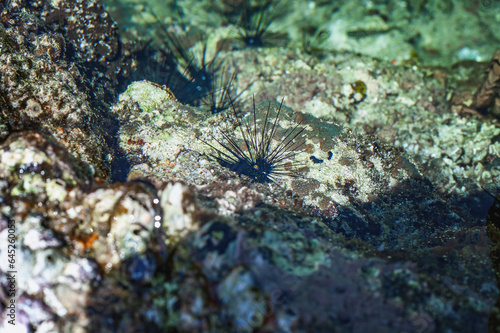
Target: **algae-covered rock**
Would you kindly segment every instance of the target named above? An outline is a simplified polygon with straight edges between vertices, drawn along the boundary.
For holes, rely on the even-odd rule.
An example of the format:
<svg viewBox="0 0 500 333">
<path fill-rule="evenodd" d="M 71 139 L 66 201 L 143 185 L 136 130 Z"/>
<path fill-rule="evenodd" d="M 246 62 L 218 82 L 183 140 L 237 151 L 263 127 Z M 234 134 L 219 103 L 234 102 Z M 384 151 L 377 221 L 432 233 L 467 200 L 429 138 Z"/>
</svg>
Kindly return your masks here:
<svg viewBox="0 0 500 333">
<path fill-rule="evenodd" d="M 32 267 L 29 274 L 19 277 L 18 294 L 19 324 L 56 329 L 113 331 L 117 329 L 132 331 L 147 327 L 156 330 L 223 330 L 233 326 L 236 331 L 252 331 L 257 328 L 275 331 L 298 331 L 332 329 L 348 332 L 362 324 L 381 332 L 416 331 L 421 319 L 432 332 L 438 326 L 460 327 L 451 318 L 473 313 L 477 320 L 467 322 L 467 329 L 481 329 L 493 299 L 481 291 L 489 276 L 489 263 L 481 260 L 471 261 L 472 256 L 483 257 L 484 245 L 467 241 L 440 245 L 435 238 L 425 247 L 414 248 L 414 253 L 377 243 L 377 239 L 391 238 L 400 243 L 404 238 L 382 218 L 380 232 L 368 236 L 356 229 L 351 234 L 334 229 L 333 224 L 346 225 L 355 222 L 362 226 L 362 217 L 352 210 L 357 206 L 337 203 L 339 213 L 327 217 L 321 208 L 312 209 L 303 203 L 293 206 L 294 200 L 265 185 L 246 182 L 242 179 L 221 170 L 214 172 L 217 182 L 206 181 L 204 186 L 169 183 L 158 189 L 144 182 L 131 182 L 107 187 L 91 181 L 90 172 L 58 145 L 32 131 L 10 136 L 0 148 L 2 163 L 2 196 L 11 204 L 3 209 L 2 235 L 7 235 L 7 220 L 15 221 L 19 251 L 16 264 L 19 271 Z M 455 284 L 461 288 L 452 299 L 446 299 L 444 306 L 454 306 L 452 313 L 434 306 L 444 288 L 456 289 Z M 427 208 L 412 206 L 422 223 L 437 227 L 435 222 L 420 211 Z M 447 233 L 448 239 L 460 237 L 445 225 L 432 231 L 438 236 Z M 466 284 L 455 274 L 456 264 L 464 265 L 469 273 Z M 384 192 L 385 204 L 394 207 L 400 196 Z M 439 263 L 431 253 L 439 251 L 455 264 Z M 417 185 L 420 180 L 408 165 L 403 170 L 414 177 Z M 192 181 L 189 168 L 184 168 L 185 182 Z M 433 276 L 440 275 L 444 285 L 436 284 Z M 338 137 L 348 143 L 346 132 Z M 353 202 L 357 196 L 345 193 Z M 438 205 L 431 211 L 440 212 Z M 307 127 L 315 123 L 310 118 Z M 417 228 L 412 231 L 418 238 Z M 9 268 L 1 266 L 3 273 Z"/>
<path fill-rule="evenodd" d="M 78 89 L 85 92 L 87 99 L 96 105 L 113 100 L 119 81 L 131 73 L 132 66 L 130 45 L 123 44 L 119 37 L 117 25 L 99 1 L 94 0 L 70 1 L 39 1 L 15 0 L 7 2 L 1 6 L 0 16 L 8 34 L 15 40 L 15 44 L 4 45 L 3 52 L 12 52 L 12 47 L 18 44 L 20 48 L 24 48 L 37 59 L 44 59 L 47 65 L 46 72 L 55 64 L 69 71 L 78 85 Z"/>
<path fill-rule="evenodd" d="M 416 321 L 425 319 L 430 331 L 442 324 L 457 327 L 443 309 L 420 313 L 417 306 L 431 306 L 442 285 L 433 282 L 430 276 L 441 276 L 447 288 L 467 285 L 468 291 L 451 300 L 462 305 L 456 314 L 476 310 L 477 321 L 468 323 L 468 328 L 484 326 L 488 310 L 494 299 L 494 293 L 481 294 L 482 285 L 493 277 L 484 240 L 484 227 L 478 226 L 479 221 L 444 199 L 410 161 L 404 152 L 367 135 L 362 136 L 332 123 L 282 107 L 283 117 L 279 127 L 292 126 L 294 119 L 300 119 L 304 128 L 305 145 L 295 159 L 305 162 L 299 178 L 282 177 L 274 184 L 258 184 L 219 165 L 213 157 L 214 152 L 206 143 L 217 130 L 212 127 L 231 126 L 231 120 L 223 115 L 210 116 L 170 100 L 158 103 L 153 109 L 138 108 L 133 105 L 150 105 L 135 99 L 137 88 L 150 89 L 143 83 L 134 83 L 114 109 L 125 123 L 120 133 L 123 144 L 131 144 L 130 157 L 134 177 L 146 177 L 159 184 L 166 179 L 179 179 L 195 187 L 200 205 L 220 215 L 197 231 L 176 240 L 177 264 L 185 270 L 192 270 L 189 258 L 195 258 L 196 266 L 202 265 L 202 274 L 193 271 L 190 276 L 161 282 L 158 286 L 167 295 L 173 295 L 185 313 L 180 317 L 191 318 L 183 323 L 172 309 L 164 320 L 166 325 L 183 325 L 184 331 L 206 323 L 205 314 L 188 301 L 185 288 L 198 290 L 201 277 L 222 283 L 217 289 L 222 303 L 235 308 L 227 315 L 235 320 L 228 320 L 243 331 L 266 326 L 268 321 L 279 322 L 277 329 L 301 331 L 301 324 L 319 321 L 317 328 L 331 327 L 353 329 L 349 310 L 345 310 L 347 318 L 325 318 L 314 305 L 321 292 L 313 288 L 318 284 L 327 288 L 336 279 L 330 271 L 343 272 L 350 264 L 354 265 L 356 273 L 366 270 L 361 280 L 347 275 L 345 280 L 355 284 L 378 286 L 385 300 L 373 298 L 368 291 L 352 294 L 340 291 L 341 299 L 357 308 L 359 299 L 370 299 L 369 309 L 378 308 L 392 296 L 391 307 L 381 312 L 399 319 L 382 317 L 380 322 L 371 322 L 370 311 L 357 313 L 373 327 L 388 328 L 381 323 L 389 321 L 398 329 L 415 330 Z M 278 282 L 281 275 L 293 281 L 319 281 L 315 284 L 306 283 L 298 289 L 305 293 L 287 291 L 285 303 L 271 301 L 270 310 L 262 311 L 261 296 L 251 293 L 242 297 L 243 304 L 227 302 L 235 286 L 231 279 L 234 273 L 251 286 L 260 286 L 267 297 L 282 293 L 284 287 Z M 459 264 L 468 271 L 467 282 L 442 260 Z M 262 118 L 268 107 L 275 108 L 280 104 L 265 102 L 257 105 L 256 114 Z M 477 307 L 463 298 L 468 292 L 482 298 L 481 306 Z M 331 290 L 365 290 L 357 286 L 334 286 Z M 326 300 L 317 306 L 334 307 L 342 314 L 341 306 Z M 208 296 L 196 293 L 199 304 L 206 306 Z M 250 316 L 245 320 L 237 316 L 241 306 Z M 357 249 L 350 253 L 344 251 L 347 243 Z M 233 271 L 240 261 L 247 269 Z M 233 131 L 236 139 L 243 142 L 240 132 Z M 224 327 L 228 322 L 213 323 L 214 327 Z M 142 165 L 148 165 L 147 173 L 141 175 Z M 303 306 L 295 305 L 295 299 L 300 303 L 314 302 Z M 241 285 L 242 294 L 249 287 Z M 398 309 L 403 303 L 407 311 Z M 246 275 L 248 268 L 254 275 Z M 309 319 L 309 308 L 314 315 Z M 228 273 L 228 280 L 221 280 Z"/>
<path fill-rule="evenodd" d="M 21 0 L 2 5 L 0 40 L 0 103 L 2 114 L 0 132 L 0 258 L 9 258 L 9 240 L 15 236 L 15 262 L 0 260 L 0 288 L 8 292 L 12 281 L 9 271 L 16 270 L 15 297 L 0 292 L 3 304 L 16 303 L 16 328 L 26 331 L 98 332 L 362 332 L 484 332 L 499 292 L 489 254 L 497 266 L 497 249 L 487 238 L 497 239 L 496 219 L 489 218 L 488 228 L 478 212 L 457 204 L 457 194 L 466 196 L 486 178 L 499 176 L 494 169 L 496 126 L 448 113 L 441 70 L 397 66 L 347 52 L 316 60 L 290 48 L 219 51 L 221 56 L 233 56 L 224 64 L 236 73 L 231 89 L 242 98 L 229 109 L 216 115 L 179 103 L 168 88 L 145 80 L 131 83 L 103 116 L 98 98 L 109 101 L 102 89 L 115 86 L 117 77 L 128 68 L 113 22 L 95 1 L 28 3 Z M 258 150 L 258 133 L 271 148 L 266 154 L 288 150 L 281 172 L 257 182 L 223 158 L 224 153 L 242 158 L 241 150 Z M 383 20 L 385 7 L 375 3 L 372 16 L 350 25 L 346 41 L 385 35 L 400 33 L 395 21 Z M 111 134 L 126 164 L 127 181 L 110 184 L 105 178 L 114 155 L 106 160 L 105 133 Z M 10 330 L 8 310 L 3 306 L 0 330 Z M 432 3 L 413 1 L 410 6 L 423 11 L 434 8 Z M 393 14 L 407 21 L 406 8 L 398 3 Z M 455 167 L 460 165 L 471 180 L 462 182 Z M 74 50 L 75 63 L 67 59 L 66 46 Z M 22 24 L 35 18 L 36 24 L 29 30 Z M 322 3 L 308 2 L 309 14 Z M 357 16 L 370 9 L 352 7 Z M 202 11 L 205 5 L 198 2 L 192 11 Z M 445 4 L 441 11 L 460 10 Z M 16 9 L 26 6 L 23 16 Z"/>
<path fill-rule="evenodd" d="M 0 6 L 0 41 L 0 70 L 2 74 L 0 82 L 0 122 L 4 128 L 2 138 L 9 132 L 33 129 L 54 137 L 80 159 L 93 166 L 97 175 L 101 178 L 107 180 L 109 176 L 113 149 L 108 146 L 114 141 L 106 135 L 112 130 L 113 120 L 106 116 L 105 105 L 113 100 L 119 80 L 130 73 L 131 67 L 127 46 L 120 44 L 116 25 L 98 2 L 93 0 L 73 2 L 64 1 L 42 2 L 32 2 L 20 0 L 6 2 Z"/>
</svg>

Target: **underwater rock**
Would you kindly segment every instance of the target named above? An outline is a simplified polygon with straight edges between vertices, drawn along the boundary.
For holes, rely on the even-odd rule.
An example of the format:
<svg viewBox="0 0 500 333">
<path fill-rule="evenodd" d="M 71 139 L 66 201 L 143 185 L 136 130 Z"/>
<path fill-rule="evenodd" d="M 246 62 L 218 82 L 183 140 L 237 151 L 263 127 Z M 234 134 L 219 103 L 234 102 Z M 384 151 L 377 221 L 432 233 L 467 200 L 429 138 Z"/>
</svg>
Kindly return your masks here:
<svg viewBox="0 0 500 333">
<path fill-rule="evenodd" d="M 2 76 L 0 83 L 0 98 L 3 140 L 9 132 L 35 129 L 40 132 L 51 135 L 72 152 L 76 156 L 89 164 L 93 165 L 98 176 L 105 179 L 109 171 L 102 159 L 105 148 L 102 129 L 91 126 L 96 115 L 90 106 L 84 94 L 80 92 L 73 75 L 68 71 L 53 63 L 42 58 L 38 58 L 20 46 L 12 47 L 5 43 L 0 54 L 0 69 Z M 0 26 L 0 33 L 7 41 L 13 38 Z"/>
<path fill-rule="evenodd" d="M 273 184 L 257 184 L 224 168 L 210 157 L 211 151 L 197 136 L 212 132 L 213 126 L 230 126 L 222 115 L 208 116 L 196 108 L 186 107 L 168 98 L 145 102 L 153 96 L 163 96 L 159 90 L 155 94 L 139 92 L 150 87 L 146 81 L 131 86 L 112 110 L 124 121 L 120 138 L 123 145 L 131 148 L 130 161 L 141 160 L 140 168 L 135 170 L 138 180 L 106 186 L 95 181 L 90 168 L 73 157 L 54 140 L 35 132 L 22 132 L 10 135 L 0 147 L 1 196 L 8 204 L 2 212 L 4 220 L 13 219 L 19 226 L 19 268 L 34 264 L 33 275 L 25 275 L 38 283 L 22 282 L 19 292 L 20 309 L 32 304 L 41 322 L 22 315 L 25 325 L 112 330 L 138 330 L 146 326 L 161 330 L 177 327 L 181 330 L 223 330 L 230 326 L 247 332 L 259 328 L 275 331 L 305 331 L 308 327 L 353 331 L 362 322 L 379 331 L 417 331 L 423 321 L 430 332 L 439 327 L 482 329 L 497 291 L 482 292 L 493 276 L 487 257 L 484 229 L 476 220 L 441 197 L 400 150 L 381 143 L 373 137 L 357 135 L 345 128 L 283 107 L 283 126 L 288 126 L 298 116 L 306 129 L 306 146 L 297 157 L 308 162 L 303 178 L 284 178 Z M 73 287 L 63 283 L 75 279 L 85 293 L 76 295 Z M 478 319 L 465 323 L 455 319 L 471 316 Z M 438 297 L 448 290 L 453 290 L 453 298 Z M 310 155 L 322 159 L 323 163 L 311 163 Z M 468 271 L 468 276 L 460 275 L 459 266 Z M 65 303 L 64 297 L 77 300 L 69 304 Z M 435 276 L 440 276 L 440 283 L 434 283 Z M 78 276 L 59 279 L 69 274 Z M 325 309 L 334 309 L 330 316 Z"/>
<path fill-rule="evenodd" d="M 105 103 L 113 99 L 119 80 L 128 74 L 131 69 L 130 60 L 125 58 L 127 47 L 120 44 L 116 26 L 108 15 L 96 1 L 60 2 L 31 2 L 21 0 L 8 2 L 0 7 L 0 38 L 3 42 L 0 47 L 0 70 L 2 74 L 0 82 L 0 100 L 2 125 L 1 134 L 3 138 L 10 132 L 34 129 L 39 132 L 53 136 L 76 156 L 94 167 L 97 176 L 106 181 L 110 171 L 111 149 L 108 145 L 113 143 L 105 133 L 112 130 L 113 120 L 106 116 Z"/>
<path fill-rule="evenodd" d="M 297 178 L 283 177 L 276 185 L 260 186 L 230 172 L 209 156 L 214 152 L 203 142 L 214 131 L 213 126 L 228 126 L 228 119 L 223 115 L 210 116 L 167 99 L 150 100 L 156 95 L 147 91 L 159 89 L 145 81 L 132 83 L 113 108 L 123 124 L 119 133 L 122 146 L 126 147 L 134 176 L 140 178 L 143 165 L 148 164 L 147 173 L 141 175 L 159 184 L 163 181 L 171 179 L 181 180 L 197 187 L 201 193 L 219 198 L 214 202 L 220 213 L 230 215 L 239 210 L 253 207 L 262 200 L 275 204 L 279 202 L 285 206 L 316 211 L 332 229 L 349 237 L 355 237 L 368 241 L 374 246 L 390 250 L 397 244 L 408 249 L 428 237 L 426 227 L 446 230 L 456 225 L 474 225 L 477 221 L 462 219 L 458 208 L 453 208 L 434 191 L 431 183 L 421 175 L 402 150 L 383 143 L 368 135 L 358 135 L 349 130 L 307 114 L 295 113 L 292 109 L 283 107 L 282 114 L 289 118 L 281 119 L 279 127 L 292 126 L 291 118 L 299 117 L 304 127 L 305 145 L 295 159 L 304 163 Z M 265 114 L 268 103 L 261 103 L 258 115 Z M 311 156 L 323 160 L 323 164 L 311 162 Z M 432 202 L 427 209 L 421 202 Z M 426 210 L 434 211 L 427 215 Z"/>
<path fill-rule="evenodd" d="M 313 114 L 283 106 L 277 131 L 282 133 L 299 121 L 304 129 L 305 145 L 295 157 L 301 164 L 299 177 L 284 177 L 268 183 L 257 183 L 220 165 L 208 143 L 221 127 L 233 135 L 237 143 L 244 141 L 233 119 L 223 114 L 211 115 L 179 103 L 159 87 L 144 81 L 132 83 L 110 110 L 121 123 L 118 140 L 132 168 L 126 183 L 104 184 L 106 165 L 100 158 L 105 146 L 102 131 L 107 124 L 77 87 L 77 80 L 64 69 L 62 49 L 54 46 L 57 39 L 33 36 L 34 50 L 15 41 L 23 36 L 8 28 L 0 33 L 6 51 L 0 54 L 2 75 L 0 100 L 4 121 L 0 146 L 0 237 L 8 237 L 10 225 L 15 224 L 16 251 L 18 323 L 24 330 L 88 332 L 238 331 L 303 332 L 313 331 L 438 332 L 445 330 L 457 332 L 484 331 L 498 292 L 488 250 L 488 239 L 482 221 L 440 194 L 404 151 L 367 134 L 361 134 Z M 359 106 L 358 120 L 368 113 L 375 118 L 376 110 L 363 110 L 380 86 L 383 97 L 391 97 L 400 89 L 361 69 L 343 83 L 342 75 L 324 76 L 318 81 L 322 88 L 342 82 L 333 92 L 314 92 L 315 74 L 308 71 L 306 62 L 292 54 L 287 61 L 299 63 L 302 69 L 290 68 L 288 73 L 270 52 L 267 58 L 274 61 L 276 87 L 299 80 L 305 89 L 291 98 L 294 107 L 318 95 L 323 98 L 336 98 L 338 110 Z M 115 54 L 112 41 L 103 53 L 94 53 L 82 45 L 78 57 L 91 63 Z M 399 80 L 405 91 L 413 91 L 422 73 L 417 72 Z M 401 93 L 395 102 L 409 107 L 429 105 Z M 480 174 L 485 155 L 464 149 Z M 275 115 L 278 102 L 257 103 L 257 117 L 261 120 L 268 106 Z M 337 68 L 348 72 L 362 58 L 349 55 Z M 0 262 L 0 287 L 8 290 L 7 262 Z M 456 151 L 444 150 L 453 158 L 441 160 L 443 164 L 460 161 Z M 93 1 L 79 1 L 74 8 L 83 9 L 84 4 L 94 9 Z M 37 2 L 26 8 L 37 11 L 48 6 Z M 0 242 L 0 257 L 6 257 L 7 242 Z M 9 328 L 3 308 L 0 330 Z M 45 51 L 53 62 L 43 62 L 40 57 Z"/>
<path fill-rule="evenodd" d="M 2 180 L 1 196 L 3 201 L 1 235 L 7 237 L 7 220 L 14 221 L 16 240 L 17 294 L 19 314 L 19 324 L 23 326 L 48 327 L 55 329 L 68 318 L 72 318 L 72 330 L 85 327 L 90 322 L 85 312 L 86 303 L 96 285 L 102 280 L 103 272 L 108 272 L 114 267 L 145 253 L 152 237 L 156 212 L 153 207 L 153 196 L 142 185 L 135 183 L 117 186 L 113 189 L 101 189 L 92 179 L 90 167 L 77 160 L 52 139 L 47 139 L 35 132 L 20 132 L 9 136 L 0 146 L 0 176 Z M 7 271 L 13 271 L 7 266 L 7 261 L 2 261 L 2 286 L 6 284 Z M 7 256 L 7 242 L 2 242 L 1 254 Z"/>
<path fill-rule="evenodd" d="M 77 82 L 78 87 L 85 92 L 91 103 L 111 102 L 114 97 L 119 81 L 130 74 L 132 63 L 130 56 L 130 46 L 121 44 L 118 32 L 118 27 L 107 12 L 103 8 L 99 1 L 93 0 L 69 1 L 37 1 L 16 0 L 8 2 L 1 7 L 0 17 L 6 29 L 6 33 L 36 58 L 43 58 L 71 72 Z"/>
<path fill-rule="evenodd" d="M 252 272 L 266 293 L 280 275 L 288 274 L 292 280 L 304 277 L 320 281 L 321 285 L 332 283 L 333 276 L 323 278 L 322 267 L 342 271 L 345 265 L 361 265 L 357 261 L 379 262 L 383 267 L 375 270 L 385 272 L 375 284 L 384 286 L 379 292 L 384 295 L 419 294 L 415 299 L 408 297 L 403 303 L 411 308 L 422 301 L 434 310 L 424 313 L 412 312 L 405 320 L 399 317 L 396 303 L 388 302 L 396 307 L 386 310 L 399 319 L 385 319 L 402 329 L 415 330 L 416 321 L 425 320 L 430 330 L 441 325 L 459 328 L 450 318 L 472 311 L 464 302 L 465 295 L 472 294 L 485 310 L 491 306 L 495 292 L 483 296 L 480 285 L 493 278 L 483 223 L 441 196 L 411 162 L 403 150 L 384 143 L 369 135 L 360 135 L 327 121 L 283 107 L 284 117 L 279 126 L 291 126 L 293 117 L 299 118 L 305 128 L 305 147 L 296 157 L 307 162 L 301 171 L 304 177 L 292 178 L 285 177 L 272 184 L 258 184 L 221 166 L 209 155 L 214 154 L 204 142 L 215 126 L 232 126 L 224 115 L 211 116 L 168 99 L 148 100 L 153 94 L 146 92 L 156 87 L 146 82 L 135 82 L 120 98 L 113 110 L 123 122 L 119 140 L 128 150 L 134 177 L 151 179 L 157 185 L 168 179 L 176 179 L 195 187 L 198 206 L 215 213 L 214 222 L 207 222 L 197 231 L 189 232 L 176 243 L 183 258 L 173 257 L 185 268 L 191 257 L 204 267 L 202 277 L 196 272 L 163 283 L 165 293 L 175 292 L 188 321 L 182 329 L 189 330 L 195 325 L 207 325 L 202 312 L 186 299 L 185 288 L 200 290 L 200 280 L 220 281 L 239 261 Z M 307 316 L 307 306 L 284 308 L 247 317 L 241 330 L 251 330 L 254 324 L 263 328 L 270 321 L 297 327 Z M 445 310 L 431 307 L 441 288 L 463 288 L 451 301 L 465 305 L 457 312 L 445 314 Z M 338 250 L 349 244 L 355 248 L 355 262 L 342 262 L 340 254 L 331 255 L 325 248 L 336 248 L 339 241 Z M 319 327 L 351 327 L 353 318 L 325 319 Z M 476 321 L 467 324 L 469 329 L 483 327 L 488 313 L 474 307 Z M 259 295 L 247 295 L 250 309 L 262 309 Z M 468 270 L 467 282 L 452 267 L 452 262 Z M 346 294 L 344 302 L 355 304 L 366 296 Z M 430 286 L 427 276 L 442 275 L 443 284 Z M 307 289 L 303 294 L 291 293 L 291 299 L 299 298 L 302 303 L 312 289 Z M 379 308 L 384 301 L 371 297 L 369 291 L 366 297 L 374 302 L 369 308 Z M 200 304 L 207 304 L 207 295 L 196 294 Z M 243 259 L 237 256 L 256 251 L 251 258 Z M 367 284 L 350 275 L 348 280 L 363 285 Z M 312 163 L 311 156 L 321 159 L 324 163 Z M 287 211 L 297 215 L 286 219 L 283 214 Z M 217 293 L 233 292 L 218 286 Z M 277 275 L 268 279 L 267 274 L 274 269 Z M 240 250 L 240 243 L 250 246 L 247 250 Z M 177 322 L 169 313 L 167 322 Z M 416 275 L 423 279 L 414 286 Z M 237 316 L 234 312 L 229 315 L 238 323 Z M 383 323 L 373 323 L 371 327 L 382 327 Z M 367 312 L 364 320 L 372 320 Z M 234 286 L 227 281 L 222 286 Z M 250 286 L 257 282 L 248 279 Z M 486 258 L 477 262 L 476 257 Z M 242 305 L 234 304 L 235 310 Z M 262 116 L 262 109 L 256 113 Z"/>
<path fill-rule="evenodd" d="M 15 220 L 18 249 L 16 265 L 19 271 L 31 271 L 18 279 L 19 324 L 36 327 L 51 327 L 57 330 L 137 331 L 146 328 L 155 331 L 177 328 L 182 331 L 203 330 L 220 331 L 231 327 L 250 332 L 256 329 L 303 332 L 312 327 L 317 331 L 327 328 L 348 332 L 362 326 L 383 332 L 417 331 L 423 320 L 430 333 L 437 327 L 459 327 L 456 318 L 465 318 L 473 313 L 477 320 L 468 322 L 467 329 L 482 329 L 491 301 L 491 293 L 480 294 L 480 287 L 488 278 L 488 262 L 475 261 L 472 268 L 468 262 L 469 245 L 459 243 L 442 249 L 436 242 L 411 254 L 399 248 L 390 252 L 370 243 L 379 236 L 364 237 L 355 232 L 347 237 L 324 222 L 323 211 L 316 217 L 305 205 L 287 207 L 292 201 L 265 185 L 246 182 L 220 170 L 213 172 L 216 182 L 210 184 L 209 178 L 203 186 L 185 184 L 195 178 L 189 172 L 205 168 L 218 169 L 212 162 L 193 169 L 182 159 L 174 160 L 183 167 L 184 183 L 168 182 L 158 189 L 143 181 L 137 181 L 106 186 L 93 181 L 89 169 L 73 158 L 59 145 L 35 132 L 12 134 L 0 147 L 1 198 L 9 204 L 2 209 L 1 235 L 6 236 L 8 220 Z M 349 224 L 350 206 L 344 203 L 337 216 L 326 220 Z M 456 264 L 438 265 L 428 251 L 439 251 Z M 456 268 L 466 264 L 469 273 L 467 287 L 457 278 Z M 455 288 L 461 286 L 454 298 L 443 300 L 437 296 L 447 288 Z M 379 212 L 389 213 L 397 204 L 398 194 L 384 197 L 389 208 Z M 415 176 L 411 166 L 399 161 L 398 168 Z M 434 284 L 431 273 L 441 275 L 446 284 Z M 474 255 L 481 253 L 481 244 L 475 243 Z M 435 228 L 436 235 L 450 234 L 451 230 L 441 231 Z M 424 215 L 418 215 L 423 222 L 431 220 Z M 0 248 L 0 256 L 6 251 L 5 245 Z M 445 303 L 436 308 L 436 299 Z M 2 273 L 9 268 L 0 265 Z M 3 273 L 2 287 L 7 283 Z M 315 123 L 309 118 L 308 127 Z M 411 206 L 415 210 L 427 209 Z"/>
<path fill-rule="evenodd" d="M 480 110 L 489 109 L 487 108 L 492 107 L 491 114 L 496 117 L 500 116 L 500 99 L 498 95 L 498 87 L 500 83 L 500 51 L 495 52 L 490 61 L 487 72 L 487 76 L 481 86 L 479 87 L 474 96 L 474 108 Z"/>
</svg>

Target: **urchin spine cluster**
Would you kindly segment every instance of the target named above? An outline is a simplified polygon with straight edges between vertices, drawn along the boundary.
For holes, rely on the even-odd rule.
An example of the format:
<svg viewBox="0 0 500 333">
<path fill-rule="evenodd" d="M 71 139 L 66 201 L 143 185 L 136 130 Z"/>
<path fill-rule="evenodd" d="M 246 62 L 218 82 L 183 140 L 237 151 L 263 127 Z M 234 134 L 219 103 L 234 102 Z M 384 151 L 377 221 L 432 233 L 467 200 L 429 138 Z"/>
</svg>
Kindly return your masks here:
<svg viewBox="0 0 500 333">
<path fill-rule="evenodd" d="M 257 126 L 257 119 L 255 101 L 253 101 L 253 119 L 250 123 L 244 120 L 237 113 L 232 102 L 230 116 L 235 121 L 243 139 L 243 143 L 239 145 L 234 135 L 225 129 L 219 129 L 220 137 L 212 136 L 220 147 L 216 147 L 205 141 L 218 155 L 211 155 L 223 166 L 241 175 L 249 176 L 253 181 L 260 183 L 274 183 L 277 176 L 298 177 L 297 167 L 302 163 L 293 162 L 294 158 L 299 152 L 304 143 L 302 135 L 304 128 L 300 128 L 301 122 L 286 130 L 277 143 L 273 145 L 273 140 L 276 135 L 283 104 L 283 99 L 274 118 L 270 120 L 271 101 L 268 105 L 263 126 Z"/>
</svg>

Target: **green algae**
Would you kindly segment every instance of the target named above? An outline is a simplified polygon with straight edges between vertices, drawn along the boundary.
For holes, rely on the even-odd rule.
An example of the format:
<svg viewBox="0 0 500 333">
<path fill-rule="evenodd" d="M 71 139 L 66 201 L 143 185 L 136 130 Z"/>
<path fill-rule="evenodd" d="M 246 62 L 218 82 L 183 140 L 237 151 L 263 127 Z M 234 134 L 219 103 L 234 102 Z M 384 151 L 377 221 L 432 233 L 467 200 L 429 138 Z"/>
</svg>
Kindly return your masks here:
<svg viewBox="0 0 500 333">
<path fill-rule="evenodd" d="M 146 81 L 136 81 L 129 85 L 124 93 L 120 95 L 120 102 L 127 98 L 137 102 L 142 112 L 149 113 L 157 109 L 164 102 L 172 100 L 171 96 L 165 90 Z"/>
<path fill-rule="evenodd" d="M 265 247 L 272 249 L 273 253 L 272 259 L 275 264 L 286 272 L 296 276 L 306 276 L 311 274 L 319 269 L 320 265 L 329 266 L 329 259 L 328 255 L 324 253 L 318 241 L 308 239 L 299 233 L 280 233 L 273 231 L 265 231 L 259 239 L 258 244 Z"/>
</svg>

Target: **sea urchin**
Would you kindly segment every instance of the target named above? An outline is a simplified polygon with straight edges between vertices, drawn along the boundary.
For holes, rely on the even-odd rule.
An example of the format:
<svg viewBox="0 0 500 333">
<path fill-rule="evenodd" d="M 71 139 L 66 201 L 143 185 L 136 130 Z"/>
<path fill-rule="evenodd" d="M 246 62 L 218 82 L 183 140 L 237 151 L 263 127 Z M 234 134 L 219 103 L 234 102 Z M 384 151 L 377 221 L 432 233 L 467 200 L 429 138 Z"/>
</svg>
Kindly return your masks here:
<svg viewBox="0 0 500 333">
<path fill-rule="evenodd" d="M 219 128 L 219 136 L 211 136 L 220 147 L 218 148 L 205 141 L 217 154 L 211 155 L 223 166 L 241 175 L 249 176 L 253 181 L 260 183 L 274 183 L 277 176 L 298 177 L 297 166 L 302 164 L 292 161 L 299 152 L 305 141 L 301 135 L 305 129 L 300 127 L 300 122 L 283 131 L 281 138 L 278 134 L 280 130 L 279 123 L 283 105 L 283 99 L 277 107 L 275 102 L 268 102 L 265 117 L 261 125 L 262 119 L 258 119 L 254 99 L 253 101 L 252 119 L 244 121 L 242 116 L 237 113 L 233 103 L 231 103 L 231 111 L 228 116 L 237 125 L 232 134 L 228 129 Z M 272 108 L 277 108 L 276 114 L 272 120 L 271 112 Z M 237 130 L 241 135 L 241 140 L 236 139 Z"/>
</svg>

